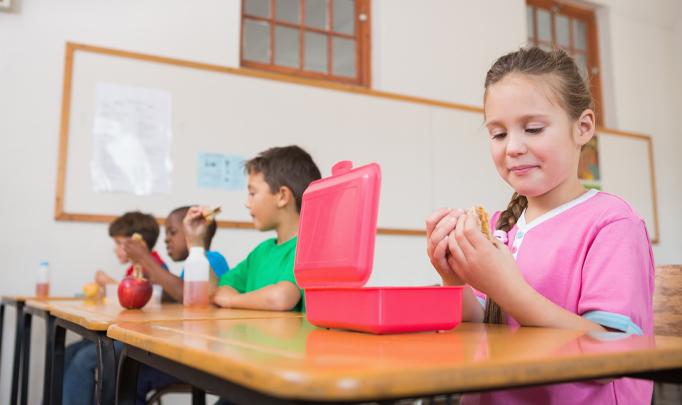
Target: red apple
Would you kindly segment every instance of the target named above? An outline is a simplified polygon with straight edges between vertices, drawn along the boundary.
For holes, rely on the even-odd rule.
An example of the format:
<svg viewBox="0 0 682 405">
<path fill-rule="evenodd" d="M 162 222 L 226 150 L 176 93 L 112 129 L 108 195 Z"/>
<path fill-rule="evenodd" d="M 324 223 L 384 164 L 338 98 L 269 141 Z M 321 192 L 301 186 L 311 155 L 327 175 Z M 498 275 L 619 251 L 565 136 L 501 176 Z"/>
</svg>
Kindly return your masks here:
<svg viewBox="0 0 682 405">
<path fill-rule="evenodd" d="M 129 309 L 140 309 L 150 300 L 153 290 L 152 285 L 150 281 L 141 277 L 141 272 L 133 272 L 134 275 L 128 276 L 119 283 L 118 292 L 119 303 L 123 307 Z"/>
</svg>

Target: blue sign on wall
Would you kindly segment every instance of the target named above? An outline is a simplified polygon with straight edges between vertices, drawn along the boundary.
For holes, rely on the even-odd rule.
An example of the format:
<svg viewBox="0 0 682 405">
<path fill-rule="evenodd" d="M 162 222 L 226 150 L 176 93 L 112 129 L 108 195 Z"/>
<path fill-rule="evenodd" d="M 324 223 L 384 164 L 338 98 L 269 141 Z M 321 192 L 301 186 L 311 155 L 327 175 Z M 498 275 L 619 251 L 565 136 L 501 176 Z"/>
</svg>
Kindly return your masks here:
<svg viewBox="0 0 682 405">
<path fill-rule="evenodd" d="M 197 186 L 203 188 L 210 188 L 232 190 L 245 190 L 245 176 L 243 166 L 246 157 L 241 156 L 202 152 L 199 152 L 197 158 Z"/>
</svg>

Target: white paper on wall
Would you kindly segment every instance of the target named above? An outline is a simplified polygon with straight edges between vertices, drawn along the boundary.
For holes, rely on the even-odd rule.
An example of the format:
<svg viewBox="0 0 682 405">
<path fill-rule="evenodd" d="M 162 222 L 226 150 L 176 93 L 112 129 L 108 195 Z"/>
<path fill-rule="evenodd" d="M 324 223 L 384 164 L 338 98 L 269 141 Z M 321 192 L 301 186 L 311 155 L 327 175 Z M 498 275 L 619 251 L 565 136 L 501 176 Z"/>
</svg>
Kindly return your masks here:
<svg viewBox="0 0 682 405">
<path fill-rule="evenodd" d="M 92 188 L 96 191 L 133 193 L 137 195 L 170 194 L 171 171 L 173 166 L 171 160 L 172 122 L 172 93 L 168 91 L 116 84 L 97 82 L 96 87 L 93 154 L 91 165 Z"/>
</svg>

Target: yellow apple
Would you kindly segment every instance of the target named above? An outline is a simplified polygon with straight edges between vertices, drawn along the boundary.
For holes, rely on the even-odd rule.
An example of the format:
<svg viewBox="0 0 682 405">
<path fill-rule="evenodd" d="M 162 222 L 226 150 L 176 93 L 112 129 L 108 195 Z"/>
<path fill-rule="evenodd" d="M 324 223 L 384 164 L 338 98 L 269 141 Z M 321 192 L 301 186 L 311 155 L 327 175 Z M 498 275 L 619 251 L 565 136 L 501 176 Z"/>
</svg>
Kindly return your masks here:
<svg viewBox="0 0 682 405">
<path fill-rule="evenodd" d="M 99 288 L 98 284 L 94 283 L 88 283 L 84 285 L 83 290 L 85 297 L 90 298 L 95 297 L 99 292 Z"/>
</svg>

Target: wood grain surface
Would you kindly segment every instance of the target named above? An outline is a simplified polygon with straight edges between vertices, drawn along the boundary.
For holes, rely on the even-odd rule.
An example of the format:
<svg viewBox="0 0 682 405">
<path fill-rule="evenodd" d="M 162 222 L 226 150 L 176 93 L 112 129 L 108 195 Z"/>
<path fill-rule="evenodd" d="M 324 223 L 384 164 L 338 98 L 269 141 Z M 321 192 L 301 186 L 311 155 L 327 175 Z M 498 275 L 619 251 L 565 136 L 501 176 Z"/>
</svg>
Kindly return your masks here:
<svg viewBox="0 0 682 405">
<path fill-rule="evenodd" d="M 318 401 L 367 401 L 382 398 L 410 397 L 441 393 L 506 388 L 525 385 L 593 379 L 646 371 L 682 367 L 682 339 L 617 333 L 517 327 L 464 323 L 449 332 L 393 335 L 376 335 L 315 328 L 303 318 L 281 318 L 222 321 L 195 321 L 113 325 L 108 331 L 109 337 L 272 396 L 294 399 Z"/>
<path fill-rule="evenodd" d="M 47 300 L 54 301 L 75 300 L 79 300 L 79 298 L 73 297 L 50 297 L 52 296 L 44 297 L 27 296 L 17 295 L 3 295 L 1 299 L 18 302 L 25 302 L 30 300 L 41 301 L 45 301 Z"/>
<path fill-rule="evenodd" d="M 82 298 L 58 299 L 41 299 L 37 300 L 33 298 L 26 300 L 25 306 L 30 307 L 45 311 L 49 311 L 56 306 L 67 306 L 78 307 L 86 305 L 90 305 L 99 303 L 102 304 L 102 298 L 92 298 L 88 299 Z"/>
<path fill-rule="evenodd" d="M 66 306 L 56 305 L 49 311 L 52 315 L 69 321 L 91 330 L 107 330 L 112 324 L 131 322 L 136 323 L 168 321 L 226 319 L 267 318 L 292 317 L 301 317 L 305 315 L 297 312 L 286 312 L 262 311 L 218 308 L 211 306 L 204 308 L 186 308 L 180 304 L 151 305 L 138 310 L 131 310 L 125 309 L 115 304 L 105 304 L 101 301 L 85 301 L 82 305 L 74 306 Z"/>
<path fill-rule="evenodd" d="M 655 287 L 653 300 L 654 318 L 654 335 L 676 336 L 682 337 L 682 265 L 657 265 L 655 271 Z"/>
</svg>

